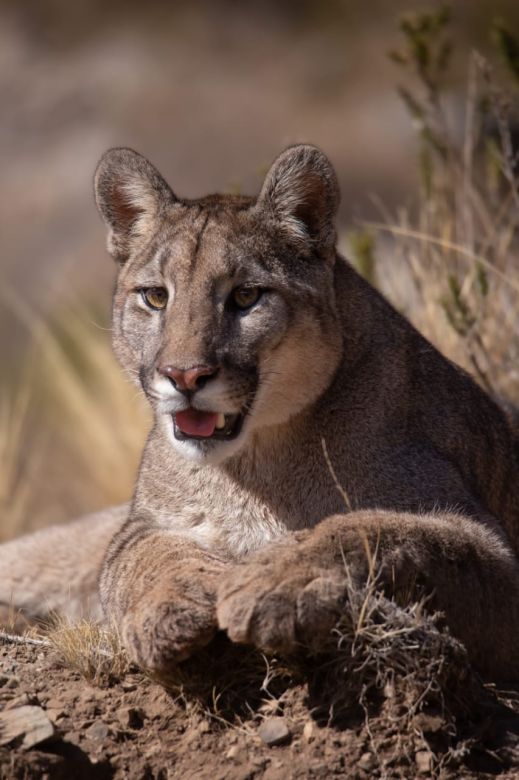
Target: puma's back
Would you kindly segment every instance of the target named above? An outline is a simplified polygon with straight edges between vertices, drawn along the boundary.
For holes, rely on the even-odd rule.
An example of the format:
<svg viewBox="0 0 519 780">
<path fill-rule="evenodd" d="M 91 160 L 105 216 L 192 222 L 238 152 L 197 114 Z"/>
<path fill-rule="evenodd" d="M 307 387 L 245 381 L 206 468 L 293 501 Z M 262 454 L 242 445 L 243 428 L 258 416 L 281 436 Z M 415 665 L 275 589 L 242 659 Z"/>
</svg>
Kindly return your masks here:
<svg viewBox="0 0 519 780">
<path fill-rule="evenodd" d="M 84 517 L 65 525 L 58 525 L 15 539 L 0 546 L 0 624 L 23 626 L 27 619 L 42 618 L 52 613 L 58 613 L 72 620 L 90 617 L 97 620 L 102 618 L 97 585 L 100 567 L 110 540 L 123 524 L 128 514 L 128 507 L 124 505 Z"/>
</svg>

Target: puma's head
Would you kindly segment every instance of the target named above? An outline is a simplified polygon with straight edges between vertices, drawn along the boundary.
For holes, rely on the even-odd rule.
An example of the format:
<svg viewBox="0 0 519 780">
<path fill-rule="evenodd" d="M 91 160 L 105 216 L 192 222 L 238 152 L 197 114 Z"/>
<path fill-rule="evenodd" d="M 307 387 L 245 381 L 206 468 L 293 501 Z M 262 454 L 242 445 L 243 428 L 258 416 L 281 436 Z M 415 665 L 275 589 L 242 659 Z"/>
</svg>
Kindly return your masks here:
<svg viewBox="0 0 519 780">
<path fill-rule="evenodd" d="M 328 386 L 340 360 L 341 340 L 334 297 L 335 219 L 339 196 L 335 174 L 327 158 L 313 146 L 302 145 L 289 148 L 274 161 L 257 198 L 215 195 L 192 201 L 178 198 L 148 160 L 128 148 L 109 150 L 100 161 L 95 178 L 96 202 L 109 231 L 108 247 L 119 264 L 113 311 L 114 348 L 123 367 L 140 384 L 153 407 L 158 428 L 166 432 L 173 447 L 183 456 L 202 462 L 219 462 L 233 455 L 266 426 L 282 424 L 318 398 Z"/>
</svg>

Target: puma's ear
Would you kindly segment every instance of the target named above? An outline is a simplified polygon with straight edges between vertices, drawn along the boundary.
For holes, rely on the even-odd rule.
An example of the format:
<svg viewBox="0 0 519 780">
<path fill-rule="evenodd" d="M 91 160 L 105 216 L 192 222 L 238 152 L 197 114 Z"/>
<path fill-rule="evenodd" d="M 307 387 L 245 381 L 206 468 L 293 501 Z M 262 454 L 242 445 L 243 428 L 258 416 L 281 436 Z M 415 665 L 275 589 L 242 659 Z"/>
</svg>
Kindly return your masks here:
<svg viewBox="0 0 519 780">
<path fill-rule="evenodd" d="M 303 241 L 312 241 L 317 248 L 329 250 L 334 246 L 336 237 L 335 226 L 335 219 L 340 198 L 338 183 L 333 167 L 327 157 L 316 147 L 309 145 L 297 145 L 287 149 L 275 160 L 266 177 L 258 201 L 259 206 L 268 209 L 293 236 Z"/>
<path fill-rule="evenodd" d="M 145 233 L 164 207 L 175 202 L 176 198 L 167 184 L 150 162 L 133 150 L 126 148 L 115 148 L 107 151 L 100 160 L 96 170 L 94 183 L 96 204 L 103 219 L 109 230 L 108 241 L 108 250 L 118 262 L 124 263 L 129 256 L 132 239 Z"/>
</svg>

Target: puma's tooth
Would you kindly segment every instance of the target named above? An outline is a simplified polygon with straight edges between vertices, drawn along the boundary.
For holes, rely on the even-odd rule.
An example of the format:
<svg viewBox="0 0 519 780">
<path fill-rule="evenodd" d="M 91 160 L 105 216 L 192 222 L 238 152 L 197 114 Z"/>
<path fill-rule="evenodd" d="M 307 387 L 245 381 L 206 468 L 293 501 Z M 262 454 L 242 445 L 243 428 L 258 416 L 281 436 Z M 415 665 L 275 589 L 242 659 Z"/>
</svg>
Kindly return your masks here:
<svg viewBox="0 0 519 780">
<path fill-rule="evenodd" d="M 220 430 L 224 428 L 225 426 L 225 417 L 223 413 L 218 413 L 216 423 L 216 429 Z"/>
</svg>

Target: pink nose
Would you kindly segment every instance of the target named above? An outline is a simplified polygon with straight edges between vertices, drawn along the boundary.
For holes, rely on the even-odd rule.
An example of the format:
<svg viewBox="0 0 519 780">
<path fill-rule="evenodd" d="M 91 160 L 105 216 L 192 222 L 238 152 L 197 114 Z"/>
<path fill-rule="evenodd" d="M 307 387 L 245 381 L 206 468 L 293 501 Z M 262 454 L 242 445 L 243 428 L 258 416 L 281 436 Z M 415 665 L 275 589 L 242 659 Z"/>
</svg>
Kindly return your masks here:
<svg viewBox="0 0 519 780">
<path fill-rule="evenodd" d="M 168 378 L 179 391 L 194 391 L 201 388 L 206 383 L 207 379 L 215 374 L 217 370 L 215 367 L 203 366 L 196 366 L 185 370 L 169 365 L 158 367 L 158 372 L 162 375 Z"/>
</svg>

